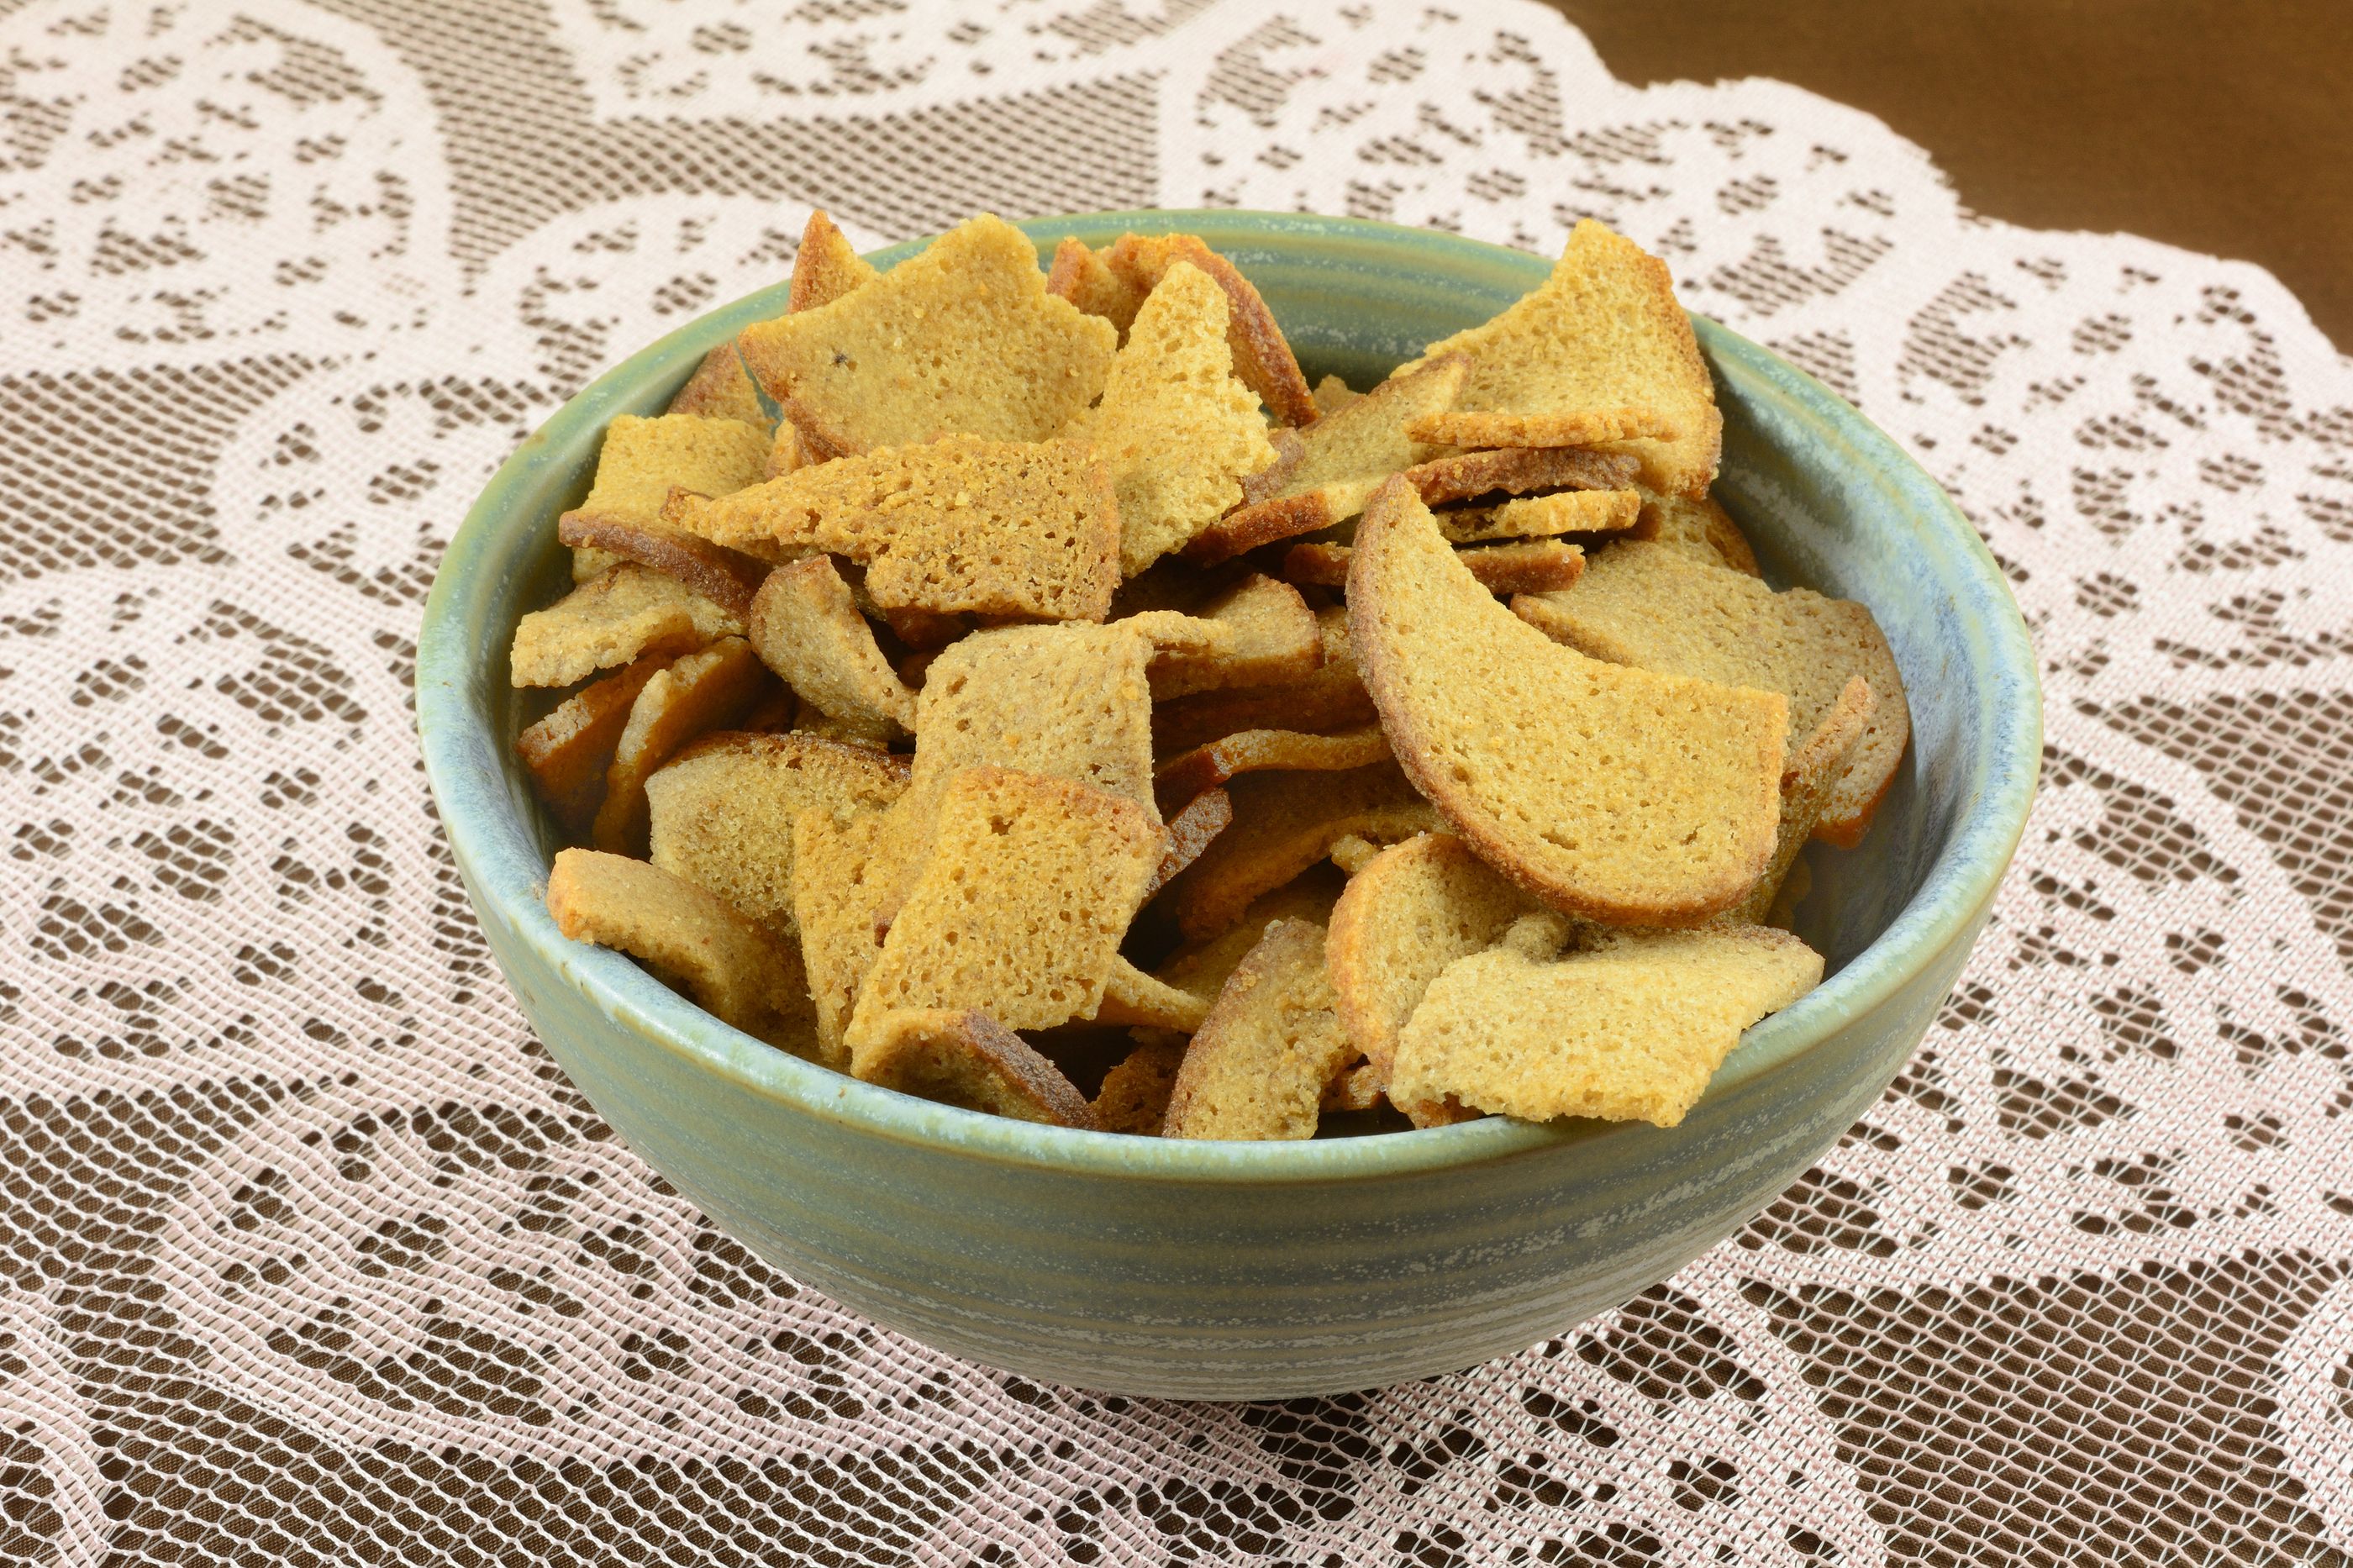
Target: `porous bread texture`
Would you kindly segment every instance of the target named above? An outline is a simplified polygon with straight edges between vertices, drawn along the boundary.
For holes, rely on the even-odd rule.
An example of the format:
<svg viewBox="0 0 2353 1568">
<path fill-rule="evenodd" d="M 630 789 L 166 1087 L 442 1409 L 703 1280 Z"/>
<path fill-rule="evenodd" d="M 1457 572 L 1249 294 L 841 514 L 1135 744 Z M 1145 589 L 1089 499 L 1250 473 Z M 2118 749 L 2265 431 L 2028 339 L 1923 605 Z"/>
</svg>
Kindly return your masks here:
<svg viewBox="0 0 2353 1568">
<path fill-rule="evenodd" d="M 685 384 L 674 395 L 664 411 L 666 415 L 736 421 L 767 433 L 772 423 L 732 341 L 711 349 Z M 657 507 L 661 497 L 654 497 Z"/>
<path fill-rule="evenodd" d="M 684 652 L 725 636 L 741 636 L 742 622 L 668 575 L 626 561 L 572 591 L 551 606 L 523 615 L 517 623 L 510 655 L 512 682 L 517 688 L 567 686 L 603 669 L 624 666 L 644 655 Z"/>
<path fill-rule="evenodd" d="M 1139 970 L 1123 957 L 1114 955 L 1105 981 L 1103 997 L 1092 1016 L 1092 1021 L 1103 1025 L 1162 1029 L 1188 1034 L 1198 1029 L 1208 1012 L 1208 1003 L 1187 991 L 1174 987 Z"/>
<path fill-rule="evenodd" d="M 771 438 L 765 422 L 674 413 L 656 416 L 616 416 L 607 427 L 591 490 L 570 515 L 638 521 L 657 521 L 670 490 L 681 488 L 703 495 L 725 495 L 761 479 Z"/>
<path fill-rule="evenodd" d="M 1818 825 L 1822 813 L 1846 774 L 1868 731 L 1876 706 L 1875 695 L 1862 676 L 1850 679 L 1834 705 L 1788 760 L 1781 784 L 1782 805 L 1774 856 L 1752 892 L 1722 919 L 1740 923 L 1788 924 L 1769 918 L 1799 855 Z"/>
<path fill-rule="evenodd" d="M 1164 1137 L 1221 1140 L 1301 1140 L 1314 1136 L 1324 1086 L 1353 1059 L 1355 1049 L 1335 1015 L 1324 962 L 1324 930 L 1309 921 L 1273 921 L 1233 973 L 1187 1047 L 1175 1081 L 1163 1123 Z"/>
<path fill-rule="evenodd" d="M 1462 840 L 1450 834 L 1425 834 L 1388 848 L 1351 877 L 1332 914 L 1325 951 L 1338 1016 L 1381 1087 L 1389 1086 L 1398 1039 L 1428 988 L 1451 963 L 1495 945 L 1513 923 L 1535 907 L 1526 892 L 1486 865 Z M 1393 1102 L 1420 1127 L 1461 1120 L 1459 1107 L 1392 1094 Z"/>
<path fill-rule="evenodd" d="M 821 209 L 812 212 L 796 251 L 787 298 L 787 312 L 800 312 L 827 305 L 851 293 L 880 274 L 860 256 L 827 213 Z"/>
<path fill-rule="evenodd" d="M 1788 700 L 1790 733 L 1809 736 L 1831 711 L 1851 678 L 1862 676 L 1877 701 L 1868 728 L 1847 773 L 1825 805 L 1814 836 L 1845 848 L 1860 841 L 1909 743 L 1909 720 L 1903 683 L 1886 640 L 1867 606 L 1800 588 L 1776 592 L 1759 580 L 1718 564 L 1697 552 L 1652 542 L 1620 541 L 1596 552 L 1585 576 L 1569 591 L 1515 601 L 1513 609 L 1547 637 L 1590 658 L 1668 674 L 1782 693 Z"/>
<path fill-rule="evenodd" d="M 1637 521 L 1625 536 L 1677 545 L 1712 554 L 1724 564 L 1752 577 L 1762 577 L 1761 567 L 1747 539 L 1731 517 L 1712 497 L 1662 496 L 1644 491 Z"/>
<path fill-rule="evenodd" d="M 938 796 L 925 861 L 864 980 L 845 1037 L 855 1055 L 890 1013 L 913 1007 L 981 1011 L 1010 1028 L 1042 1028 L 1095 1014 L 1115 954 L 1161 850 L 1161 830 L 1147 807 L 1084 785 L 1009 769 L 981 767 L 956 773 Z"/>
<path fill-rule="evenodd" d="M 616 562 L 629 561 L 667 576 L 740 621 L 748 614 L 753 596 L 769 569 L 765 563 L 657 521 L 640 521 L 574 511 L 559 518 L 558 541 L 575 549 L 575 561 L 592 553 Z"/>
<path fill-rule="evenodd" d="M 1567 490 L 1515 498 L 1493 506 L 1438 511 L 1437 515 L 1442 535 L 1455 544 L 1577 534 L 1614 533 L 1635 528 L 1641 514 L 1643 495 L 1637 489 Z"/>
<path fill-rule="evenodd" d="M 738 340 L 744 361 L 796 428 L 807 451 L 821 460 L 930 441 L 954 433 L 1017 443 L 1049 439 L 1102 392 L 1117 342 L 1112 325 L 1048 294 L 1033 245 L 1018 228 L 985 215 L 940 236 L 924 251 L 830 301 L 748 327 Z"/>
<path fill-rule="evenodd" d="M 1400 478 L 1382 489 L 1359 526 L 1347 591 L 1352 638 L 1367 685 L 1404 772 L 1484 859 L 1553 908 L 1602 921 L 1669 925 L 1695 924 L 1737 903 L 1765 869 L 1774 847 L 1788 702 L 1778 695 L 1594 660 L 1553 643 L 1493 598 L 1445 543 L 1429 510 Z"/>
<path fill-rule="evenodd" d="M 809 999 L 798 953 L 712 894 L 652 865 L 621 856 L 568 847 L 556 855 L 547 886 L 545 904 L 564 936 L 628 952 L 667 983 L 685 991 L 701 1007 L 736 1028 L 798 1055 L 816 1056 Z"/>
<path fill-rule="evenodd" d="M 1195 234 L 1128 235 L 1102 253 L 1092 253 L 1077 241 L 1066 239 L 1058 247 L 1048 283 L 1049 290 L 1111 321 L 1121 333 L 1129 335 L 1145 302 L 1176 265 L 1191 265 L 1214 281 L 1228 298 L 1227 335 L 1236 376 L 1261 399 L 1278 424 L 1292 426 L 1312 423 L 1319 413 L 1297 362 L 1275 319 L 1252 283 Z"/>
<path fill-rule="evenodd" d="M 1336 374 L 1327 374 L 1315 384 L 1312 391 L 1312 399 L 1320 417 L 1326 417 L 1356 400 L 1364 395 L 1350 388 L 1345 380 Z"/>
<path fill-rule="evenodd" d="M 763 661 L 805 701 L 858 733 L 888 742 L 913 730 L 916 694 L 902 681 L 878 647 L 871 627 L 859 613 L 851 592 L 829 556 L 818 555 L 772 571 L 752 601 L 747 618 L 747 637 Z"/>
<path fill-rule="evenodd" d="M 1324 662 L 1324 642 L 1316 618 L 1295 587 L 1262 574 L 1250 573 L 1209 599 L 1189 616 L 1168 611 L 1146 611 L 1113 624 L 1131 626 L 1152 641 L 1155 651 L 1149 669 L 1154 700 L 1167 701 L 1202 691 L 1284 684 L 1306 679 Z"/>
<path fill-rule="evenodd" d="M 1244 480 L 1242 505 L 1198 535 L 1185 549 L 1188 558 L 1208 563 L 1224 561 L 1261 545 L 1339 524 L 1358 512 L 1381 481 L 1430 458 L 1430 447 L 1406 436 L 1412 420 L 1451 405 L 1472 371 L 1467 356 L 1440 356 L 1397 375 L 1304 430 L 1286 434 L 1277 440 L 1278 462 Z"/>
<path fill-rule="evenodd" d="M 654 674 L 638 692 L 607 773 L 606 793 L 592 826 L 591 839 L 597 849 L 626 855 L 643 855 L 648 837 L 647 779 L 685 744 L 708 731 L 728 728 L 773 688 L 772 680 L 745 641 L 728 637 L 696 653 L 686 655 Z"/>
<path fill-rule="evenodd" d="M 1183 1044 L 1157 1038 L 1143 1040 L 1124 1058 L 1107 1072 L 1092 1104 L 1100 1131 L 1146 1136 L 1159 1136 L 1175 1078 L 1184 1056 Z"/>
<path fill-rule="evenodd" d="M 846 724 L 812 707 L 799 711 L 789 729 L 793 733 L 801 733 L 843 744 L 879 751 L 886 751 L 888 745 L 867 731 Z"/>
<path fill-rule="evenodd" d="M 779 420 L 763 469 L 762 479 L 775 479 L 797 470 L 809 460 L 804 457 L 797 434 L 788 420 Z"/>
<path fill-rule="evenodd" d="M 1641 410 L 1674 432 L 1671 438 L 1630 438 L 1624 443 L 1640 460 L 1645 485 L 1666 493 L 1702 495 L 1716 473 L 1723 429 L 1713 383 L 1665 264 L 1592 218 L 1577 223 L 1547 281 L 1486 322 L 1430 345 L 1424 359 L 1461 352 L 1475 360 L 1472 375 L 1450 410 L 1426 418 L 1415 428 L 1418 438 L 1468 447 L 1563 447 L 1623 437 L 1600 431 L 1623 411 Z"/>
<path fill-rule="evenodd" d="M 798 733 L 765 734 L 728 732 L 707 735 L 684 749 L 646 780 L 651 863 L 716 895 L 784 941 L 798 943 L 793 910 L 794 824 L 804 810 L 837 813 L 882 809 L 897 800 L 907 786 L 908 761 L 878 751 Z"/>
<path fill-rule="evenodd" d="M 917 700 L 913 795 L 932 796 L 956 774 L 974 767 L 1010 768 L 1090 786 L 1141 805 L 1156 826 L 1150 733 L 1151 708 L 1146 668 L 1150 649 L 1141 637 L 1117 625 L 1003 628 L 976 633 L 945 649 L 930 668 Z"/>
<path fill-rule="evenodd" d="M 1520 495 L 1556 489 L 1614 490 L 1628 488 L 1638 471 L 1638 462 L 1628 454 L 1568 448 L 1505 448 L 1495 450 L 1440 453 L 1402 470 L 1405 478 L 1425 502 L 1434 506 L 1499 493 Z"/>
<path fill-rule="evenodd" d="M 1083 443 L 1006 441 L 958 436 L 802 468 L 721 499 L 675 495 L 663 520 L 715 542 L 756 554 L 822 551 L 866 564 L 865 590 L 877 606 L 1031 619 L 1102 620 L 1118 580 L 1119 518 L 1108 472 Z"/>
<path fill-rule="evenodd" d="M 1148 900 L 1205 852 L 1208 845 L 1232 822 L 1232 808 L 1229 795 L 1224 790 L 1212 788 L 1196 794 L 1166 815 L 1166 848 L 1143 897 Z"/>
<path fill-rule="evenodd" d="M 1215 1000 L 1234 970 L 1272 921 L 1284 919 L 1304 920 L 1321 925 L 1328 921 L 1345 880 L 1330 866 L 1319 864 L 1288 883 L 1254 900 L 1237 921 L 1214 936 L 1184 944 L 1154 972 L 1156 979 L 1196 997 L 1205 1007 Z"/>
<path fill-rule="evenodd" d="M 1092 1107 L 1060 1069 L 1016 1034 L 985 1014 L 968 1009 L 909 1009 L 883 1015 L 851 1058 L 850 1072 L 860 1080 L 940 1103 L 1035 1123 L 1092 1131 L 1100 1127 Z"/>
<path fill-rule="evenodd" d="M 1120 572 L 1130 577 L 1188 542 L 1241 500 L 1241 478 L 1276 461 L 1258 398 L 1235 377 L 1226 334 L 1227 298 L 1208 275 L 1188 262 L 1171 267 L 1145 301 L 1110 371 L 1100 404 L 1074 416 L 1065 434 L 1089 442 L 1110 472 L 1120 514 Z"/>
<path fill-rule="evenodd" d="M 1254 728 L 1325 732 L 1371 721 L 1377 712 L 1361 679 L 1349 641 L 1345 608 L 1335 605 L 1315 612 L 1321 658 L 1314 672 L 1301 680 L 1271 686 L 1209 691 L 1155 703 L 1151 717 L 1154 747 L 1164 754 L 1182 750 Z"/>
<path fill-rule="evenodd" d="M 1283 730 L 1253 730 L 1236 732 L 1171 757 L 1155 769 L 1155 788 L 1164 812 L 1169 812 L 1241 774 L 1266 771 L 1335 772 L 1371 766 L 1390 756 L 1387 740 L 1377 725 L 1367 725 L 1326 735 Z"/>
<path fill-rule="evenodd" d="M 515 744 L 518 757 L 531 775 L 534 789 L 568 834 L 576 837 L 587 833 L 604 797 L 607 773 L 617 749 L 637 696 L 652 676 L 670 662 L 669 656 L 648 656 L 580 690 L 518 734 Z"/>
<path fill-rule="evenodd" d="M 1756 926 L 1710 926 L 1689 931 L 1606 932 L 1591 949 L 1546 960 L 1505 945 L 1455 961 L 1431 984 L 1401 1035 L 1390 1079 L 1391 1094 L 1430 1100 L 1448 1094 L 1480 1110 L 1535 1121 L 1572 1115 L 1672 1126 L 1679 1123 L 1749 1025 L 1802 997 L 1822 976 L 1822 959 L 1788 932 Z"/>
<path fill-rule="evenodd" d="M 813 807 L 801 811 L 792 821 L 793 868 L 791 898 L 815 1015 L 815 1033 L 821 1061 L 846 1071 L 849 1059 L 845 1036 L 860 988 L 881 948 L 881 919 L 886 901 L 896 898 L 897 867 L 885 851 L 889 837 L 885 812 Z"/>
<path fill-rule="evenodd" d="M 1491 594 L 1508 595 L 1556 591 L 1574 584 L 1584 571 L 1583 548 L 1554 539 L 1537 539 L 1460 548 L 1456 557 Z M 1287 580 L 1297 584 L 1345 588 L 1353 547 L 1343 543 L 1308 542 L 1293 546 L 1286 553 L 1282 570 Z"/>
<path fill-rule="evenodd" d="M 1235 820 L 1166 892 L 1182 934 L 1193 940 L 1213 935 L 1235 921 L 1258 897 L 1283 885 L 1324 857 L 1340 838 L 1350 834 L 1386 843 L 1440 826 L 1437 812 L 1409 783 L 1395 763 L 1387 761 L 1366 767 L 1331 773 L 1259 773 L 1234 779 L 1228 787 Z"/>
<path fill-rule="evenodd" d="M 1320 1110 L 1323 1113 L 1359 1111 L 1374 1109 L 1385 1100 L 1385 1093 L 1368 1064 L 1360 1062 L 1340 1071 L 1325 1086 L 1321 1098 Z"/>
</svg>

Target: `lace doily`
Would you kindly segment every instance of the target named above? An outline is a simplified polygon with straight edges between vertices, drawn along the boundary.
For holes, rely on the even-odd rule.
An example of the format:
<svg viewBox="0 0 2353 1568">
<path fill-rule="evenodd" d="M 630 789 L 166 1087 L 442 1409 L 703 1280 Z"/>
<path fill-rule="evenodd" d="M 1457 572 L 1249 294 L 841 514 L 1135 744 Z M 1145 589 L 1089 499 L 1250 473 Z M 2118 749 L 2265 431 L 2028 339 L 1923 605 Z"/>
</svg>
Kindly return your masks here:
<svg viewBox="0 0 2353 1568">
<path fill-rule="evenodd" d="M 1872 118 L 1773 81 L 1628 89 L 1555 14 L 1520 0 L 987 0 L 0 1 L 0 824 L 12 862 L 0 889 L 0 1558 L 37 1560 L 1471 1563 L 2313 1561 L 2353 1549 L 2353 371 L 2264 272 L 2127 237 L 2026 232 L 1966 212 L 1926 158 Z M 2005 563 L 2047 665 L 2048 782 L 1994 921 L 1941 1024 L 1883 1103 L 1745 1233 L 1621 1311 L 1475 1373 L 1360 1396 L 1236 1408 L 1105 1400 L 986 1372 L 876 1330 L 748 1258 L 620 1147 L 531 1039 L 480 941 L 427 801 L 407 709 L 417 608 L 448 531 L 500 458 L 597 368 L 698 311 L 780 277 L 809 206 L 826 205 L 861 244 L 934 231 L 978 208 L 1018 215 L 1151 204 L 1305 208 L 1442 226 L 1548 253 L 1592 214 L 1669 258 L 1688 303 L 1784 352 L 1862 405 L 1946 482 Z"/>
</svg>

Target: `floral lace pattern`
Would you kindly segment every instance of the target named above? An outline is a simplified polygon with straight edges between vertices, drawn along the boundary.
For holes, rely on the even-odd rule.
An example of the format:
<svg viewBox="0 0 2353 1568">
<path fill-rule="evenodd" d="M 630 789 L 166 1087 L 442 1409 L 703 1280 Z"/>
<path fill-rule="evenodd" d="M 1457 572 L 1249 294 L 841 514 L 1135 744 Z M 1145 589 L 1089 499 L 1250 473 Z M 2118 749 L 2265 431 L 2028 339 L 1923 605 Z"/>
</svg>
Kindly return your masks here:
<svg viewBox="0 0 2353 1568">
<path fill-rule="evenodd" d="M 488 0 L 0 4 L 0 1559 L 1067 1563 L 1615 1563 L 2327 1560 L 2353 1540 L 2353 370 L 2264 272 L 2124 237 L 2027 232 L 1968 213 L 1926 156 L 1872 118 L 1773 81 L 1627 88 L 1555 14 L 1523 0 Z M 599 367 L 698 312 L 780 277 L 808 208 L 826 205 L 862 245 L 932 231 L 983 207 L 1011 215 L 1150 204 L 1303 208 L 1440 226 L 1547 253 L 1593 215 L 1669 258 L 1687 302 L 1790 356 L 1863 407 L 1950 488 L 2008 571 L 2046 663 L 2047 783 L 1992 924 L 1939 1026 L 1884 1101 L 1742 1235 L 1620 1311 L 1477 1372 L 1360 1396 L 1226 1408 L 1106 1399 L 983 1371 L 875 1329 L 748 1257 L 622 1149 L 530 1037 L 476 931 L 424 792 L 407 707 L 417 608 L 456 519 L 502 456 Z"/>
</svg>

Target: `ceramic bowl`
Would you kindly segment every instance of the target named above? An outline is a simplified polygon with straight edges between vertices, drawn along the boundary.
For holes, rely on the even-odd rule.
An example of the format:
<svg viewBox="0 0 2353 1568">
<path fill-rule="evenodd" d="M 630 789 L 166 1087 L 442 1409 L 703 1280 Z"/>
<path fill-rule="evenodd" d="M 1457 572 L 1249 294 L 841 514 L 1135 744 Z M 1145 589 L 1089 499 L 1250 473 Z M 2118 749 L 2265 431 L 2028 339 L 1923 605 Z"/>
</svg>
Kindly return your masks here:
<svg viewBox="0 0 2353 1568">
<path fill-rule="evenodd" d="M 725 1230 L 794 1278 L 926 1344 L 1032 1377 L 1128 1394 L 1241 1399 L 1353 1390 L 1465 1367 L 1558 1333 L 1664 1279 L 1767 1205 L 1874 1101 L 1919 1041 L 1957 976 L 2022 830 L 2038 765 L 2041 722 L 2035 665 L 2019 612 L 1978 536 L 1933 480 L 1852 408 L 1774 354 L 1703 319 L 1695 322 L 1726 416 L 1720 495 L 1776 577 L 1867 603 L 1886 632 L 1910 691 L 1912 752 L 1861 849 L 1812 852 L 1816 879 L 1799 927 L 1831 968 L 1817 991 L 1751 1031 L 1680 1127 L 1489 1121 L 1442 1129 L 1282 1144 L 1176 1142 L 1050 1129 L 972 1113 L 871 1087 L 778 1053 L 709 1017 L 622 956 L 564 940 L 541 903 L 556 837 L 511 752 L 522 711 L 505 657 L 514 622 L 569 582 L 554 520 L 586 489 L 605 424 L 615 415 L 658 413 L 708 349 L 786 307 L 782 284 L 699 320 L 623 363 L 568 403 L 494 476 L 451 544 L 427 605 L 417 661 L 418 720 L 429 777 L 458 865 L 497 961 L 553 1056 L 628 1143 Z M 1350 220 L 1228 212 L 1132 212 L 1027 223 L 1044 254 L 1065 234 L 1101 245 L 1127 230 L 1191 229 L 1233 259 L 1264 293 L 1312 378 L 1336 370 L 1361 388 L 1437 337 L 1482 320 L 1546 278 L 1546 259 L 1446 235 Z"/>
</svg>

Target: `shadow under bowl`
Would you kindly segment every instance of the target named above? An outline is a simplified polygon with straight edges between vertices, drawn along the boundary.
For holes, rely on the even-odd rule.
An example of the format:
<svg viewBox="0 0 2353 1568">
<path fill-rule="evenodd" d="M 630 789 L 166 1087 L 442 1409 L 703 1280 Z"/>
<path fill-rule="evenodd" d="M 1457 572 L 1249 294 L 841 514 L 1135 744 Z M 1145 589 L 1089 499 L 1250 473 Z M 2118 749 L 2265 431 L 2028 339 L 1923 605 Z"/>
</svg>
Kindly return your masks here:
<svg viewBox="0 0 2353 1568">
<path fill-rule="evenodd" d="M 1908 684 L 1913 749 L 1861 848 L 1813 852 L 1815 882 L 1799 927 L 1831 967 L 1821 987 L 1750 1031 L 1681 1126 L 1482 1121 L 1443 1129 L 1292 1143 L 1208 1143 L 1070 1131 L 987 1117 L 872 1088 L 774 1051 L 704 1014 L 619 954 L 566 942 L 541 902 L 557 837 L 512 753 L 523 707 L 507 675 L 514 622 L 569 583 L 554 518 L 586 490 L 605 425 L 617 414 L 657 414 L 708 349 L 786 307 L 782 284 L 699 320 L 617 366 L 567 404 L 495 475 L 451 544 L 426 608 L 417 664 L 418 721 L 428 774 L 459 870 L 493 952 L 533 1026 L 572 1079 L 637 1152 L 727 1232 L 791 1276 L 929 1345 L 1033 1377 L 1130 1394 L 1250 1399 L 1346 1391 L 1457 1369 L 1518 1350 L 1631 1298 L 1739 1227 L 1810 1164 L 1882 1092 L 1923 1036 L 1957 976 L 2022 830 L 2040 759 L 2041 713 L 2035 663 L 2017 607 L 1977 533 L 1929 477 L 1857 412 L 1780 358 L 1707 321 L 1695 321 L 1726 420 L 1719 494 L 1774 574 L 1872 607 Z M 1435 338 L 1482 321 L 1546 278 L 1545 260 L 1452 236 L 1351 220 L 1227 212 L 1132 212 L 1025 223 L 1044 253 L 1064 234 L 1102 245 L 1125 231 L 1191 230 L 1233 259 L 1264 294 L 1308 370 L 1366 386 Z"/>
</svg>

